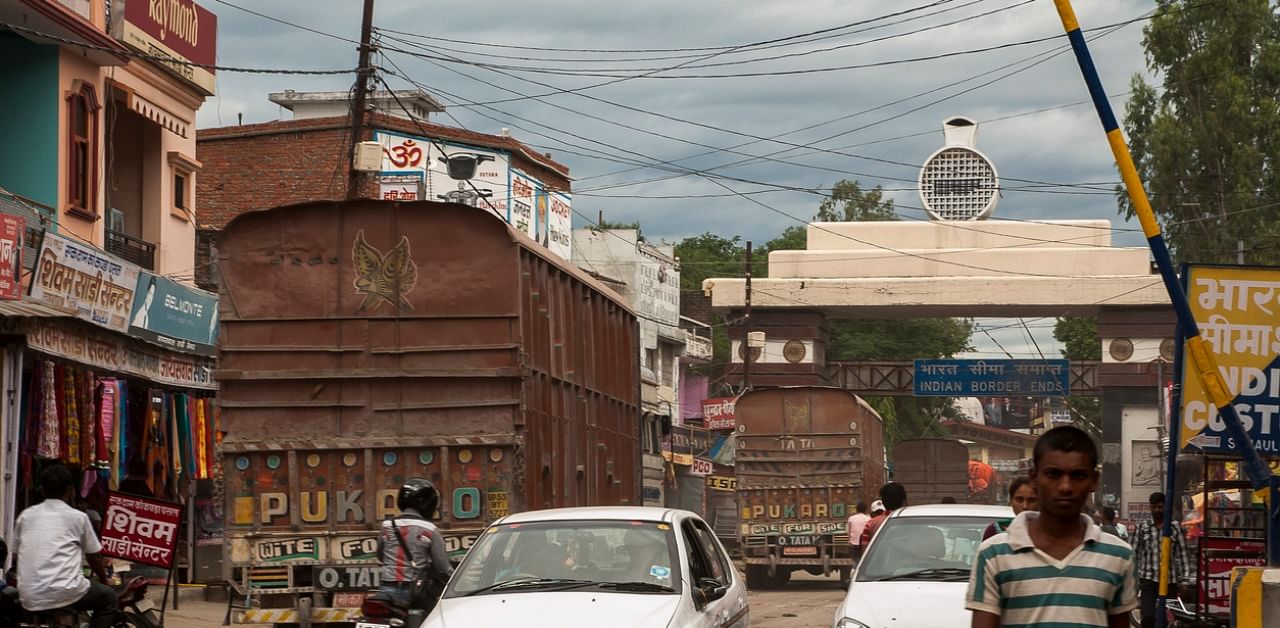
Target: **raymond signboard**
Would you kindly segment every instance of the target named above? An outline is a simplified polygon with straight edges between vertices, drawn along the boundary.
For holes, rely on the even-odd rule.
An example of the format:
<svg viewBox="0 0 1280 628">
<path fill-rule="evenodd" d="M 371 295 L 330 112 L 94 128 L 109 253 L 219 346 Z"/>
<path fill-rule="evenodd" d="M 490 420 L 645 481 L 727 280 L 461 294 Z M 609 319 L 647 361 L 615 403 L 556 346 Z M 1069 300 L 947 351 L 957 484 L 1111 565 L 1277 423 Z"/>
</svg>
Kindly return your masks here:
<svg viewBox="0 0 1280 628">
<path fill-rule="evenodd" d="M 217 297 L 211 293 L 185 286 L 167 278 L 143 271 L 139 276 L 134 298 L 129 330 L 130 335 L 177 351 L 208 356 L 215 356 L 218 327 Z"/>
<path fill-rule="evenodd" d="M 1215 356 L 1222 376 L 1245 428 L 1259 453 L 1265 456 L 1280 456 L 1280 268 L 1192 265 L 1185 268 L 1182 275 L 1190 307 L 1203 339 Z M 1189 363 L 1184 362 L 1181 400 L 1181 446 L 1186 451 L 1214 453 L 1236 452 L 1238 448 Z"/>
<path fill-rule="evenodd" d="M 109 492 L 101 532 L 102 554 L 133 562 L 168 568 L 172 567 L 182 516 L 182 509 L 180 505 L 119 493 Z"/>
<path fill-rule="evenodd" d="M 21 298 L 21 282 L 23 237 L 25 233 L 25 221 L 24 217 L 7 214 L 0 214 L 0 299 L 7 300 L 16 300 Z"/>
<path fill-rule="evenodd" d="M 216 64 L 217 16 L 191 0 L 116 0 L 112 5 L 112 35 L 127 45 L 145 54 L 173 59 L 177 62 L 160 62 L 208 96 L 215 95 L 215 76 L 211 66 Z"/>
</svg>

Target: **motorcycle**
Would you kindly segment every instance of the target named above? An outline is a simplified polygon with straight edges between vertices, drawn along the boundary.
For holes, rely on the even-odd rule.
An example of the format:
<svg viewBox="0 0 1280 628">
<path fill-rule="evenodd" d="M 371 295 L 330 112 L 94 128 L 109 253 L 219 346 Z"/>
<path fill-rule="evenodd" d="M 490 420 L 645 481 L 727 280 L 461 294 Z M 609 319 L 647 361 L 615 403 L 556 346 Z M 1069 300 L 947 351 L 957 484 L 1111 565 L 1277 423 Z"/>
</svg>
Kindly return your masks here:
<svg viewBox="0 0 1280 628">
<path fill-rule="evenodd" d="M 417 628 L 425 620 L 425 613 L 419 610 L 410 610 L 397 605 L 393 600 L 376 591 L 366 596 L 361 606 L 362 619 L 356 623 L 356 628 Z"/>
<path fill-rule="evenodd" d="M 27 611 L 22 608 L 14 587 L 10 586 L 0 598 L 0 618 L 5 626 L 13 626 L 19 628 L 78 628 L 87 622 L 87 613 L 68 608 L 54 609 L 42 611 Z M 161 628 L 162 624 L 159 610 L 146 594 L 148 583 L 146 578 L 134 577 L 117 589 L 119 614 L 115 628 Z"/>
</svg>

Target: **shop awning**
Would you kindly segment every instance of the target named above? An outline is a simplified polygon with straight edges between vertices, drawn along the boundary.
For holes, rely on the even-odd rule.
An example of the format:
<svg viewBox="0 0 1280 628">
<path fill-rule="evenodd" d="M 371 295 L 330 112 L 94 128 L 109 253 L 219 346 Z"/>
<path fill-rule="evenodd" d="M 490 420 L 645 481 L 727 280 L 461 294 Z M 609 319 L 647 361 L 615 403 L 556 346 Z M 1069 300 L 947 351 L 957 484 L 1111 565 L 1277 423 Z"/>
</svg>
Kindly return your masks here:
<svg viewBox="0 0 1280 628">
<path fill-rule="evenodd" d="M 27 317 L 50 318 L 64 318 L 75 317 L 75 311 L 32 301 L 20 301 L 0 301 L 0 317 Z"/>
</svg>

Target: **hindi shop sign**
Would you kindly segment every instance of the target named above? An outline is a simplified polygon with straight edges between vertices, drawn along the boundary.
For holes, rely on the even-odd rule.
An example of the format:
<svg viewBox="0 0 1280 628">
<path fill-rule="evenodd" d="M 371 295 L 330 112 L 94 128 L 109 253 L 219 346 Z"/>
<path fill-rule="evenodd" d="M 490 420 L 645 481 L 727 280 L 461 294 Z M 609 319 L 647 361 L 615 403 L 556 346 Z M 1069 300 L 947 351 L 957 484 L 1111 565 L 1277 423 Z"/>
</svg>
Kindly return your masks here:
<svg viewBox="0 0 1280 628">
<path fill-rule="evenodd" d="M 21 280 L 23 243 L 25 232 L 25 221 L 24 217 L 8 214 L 0 214 L 0 299 L 7 300 L 17 300 L 21 298 Z"/>
<path fill-rule="evenodd" d="M 108 492 L 106 513 L 102 524 L 101 537 L 102 554 L 133 562 L 168 568 L 172 568 L 182 512 L 180 505 L 113 492 Z"/>
<path fill-rule="evenodd" d="M 139 276 L 133 302 L 133 311 L 129 331 L 131 335 L 176 351 L 209 356 L 215 356 L 218 330 L 217 295 L 185 286 L 167 278 L 142 271 Z"/>
<path fill-rule="evenodd" d="M 1184 268 L 1183 281 L 1190 307 L 1203 339 L 1215 356 L 1222 376 L 1245 428 L 1259 453 L 1268 456 L 1280 455 L 1280 268 L 1205 266 L 1191 265 Z M 1236 452 L 1238 446 L 1201 384 L 1188 358 L 1180 351 L 1183 372 L 1180 406 L 1182 449 L 1195 452 Z"/>
<path fill-rule="evenodd" d="M 729 397 L 705 399 L 702 403 L 702 409 L 705 427 L 711 430 L 731 430 L 736 428 L 736 419 L 734 411 L 736 399 Z"/>
<path fill-rule="evenodd" d="M 917 359 L 914 363 L 914 395 L 951 397 L 1064 396 L 1069 395 L 1070 377 L 1069 360 L 1059 359 L 993 360 L 934 359 Z"/>
<path fill-rule="evenodd" d="M 52 232 L 46 232 L 31 287 L 31 297 L 36 300 L 75 311 L 79 318 L 118 332 L 127 333 L 140 271 L 138 267 L 118 259 L 89 245 L 79 243 Z"/>
</svg>

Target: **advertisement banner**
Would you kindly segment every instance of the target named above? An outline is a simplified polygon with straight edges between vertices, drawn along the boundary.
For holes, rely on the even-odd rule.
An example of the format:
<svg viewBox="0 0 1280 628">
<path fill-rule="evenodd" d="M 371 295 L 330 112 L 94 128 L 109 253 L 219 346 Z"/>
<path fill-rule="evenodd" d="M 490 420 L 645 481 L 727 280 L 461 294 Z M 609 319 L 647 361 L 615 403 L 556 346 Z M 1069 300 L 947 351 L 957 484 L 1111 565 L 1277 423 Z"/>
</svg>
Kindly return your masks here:
<svg viewBox="0 0 1280 628">
<path fill-rule="evenodd" d="M 27 344 L 31 349 L 56 357 L 64 358 L 107 371 L 140 377 L 154 382 L 178 387 L 211 390 L 218 389 L 212 378 L 213 361 L 207 358 L 170 352 L 122 337 L 70 328 L 60 323 L 36 322 L 27 333 Z"/>
<path fill-rule="evenodd" d="M 141 271 L 134 296 L 133 312 L 129 331 L 131 335 L 176 351 L 209 356 L 216 355 L 218 327 L 218 308 L 217 295 L 185 286 L 167 278 Z"/>
<path fill-rule="evenodd" d="M 409 201 L 422 200 L 423 177 L 421 173 L 405 175 L 381 175 L 377 177 L 379 185 L 379 198 L 383 200 L 398 201 Z"/>
<path fill-rule="evenodd" d="M 534 214 L 537 192 L 540 183 L 518 170 L 512 169 L 511 174 L 511 191 L 510 208 L 508 222 L 516 229 L 524 233 L 532 239 L 536 239 L 536 219 Z"/>
<path fill-rule="evenodd" d="M 208 66 L 216 65 L 217 16 L 191 0 L 116 0 L 112 8 L 112 33 L 115 38 L 145 54 Z M 208 67 L 197 67 L 183 63 L 160 61 L 169 69 L 208 95 L 215 95 L 214 69 Z"/>
<path fill-rule="evenodd" d="M 730 397 L 705 399 L 702 403 L 702 410 L 705 428 L 712 430 L 731 430 L 736 429 L 736 420 L 734 412 L 736 398 Z"/>
<path fill-rule="evenodd" d="M 1261 455 L 1280 456 L 1280 268 L 1189 265 L 1182 274 L 1188 300 L 1203 339 L 1215 356 L 1223 379 L 1246 430 Z M 1183 374 L 1180 414 L 1181 418 L 1180 443 L 1184 451 L 1215 453 L 1236 452 L 1238 446 L 1198 379 L 1185 351 L 1179 351 Z"/>
<path fill-rule="evenodd" d="M 107 495 L 107 506 L 101 529 L 102 554 L 138 563 L 168 568 L 172 567 L 182 516 L 182 506 L 176 504 L 109 491 Z"/>
<path fill-rule="evenodd" d="M 32 282 L 30 296 L 35 300 L 76 311 L 79 318 L 118 332 L 127 333 L 140 271 L 138 267 L 85 244 L 79 243 L 52 232 L 46 232 Z"/>
<path fill-rule="evenodd" d="M 16 300 L 21 298 L 21 281 L 23 241 L 25 233 L 25 219 L 20 216 L 5 214 L 0 214 L 0 299 L 7 300 Z"/>
<path fill-rule="evenodd" d="M 422 200 L 457 202 L 487 209 L 491 206 L 501 218 L 510 222 L 508 207 L 510 194 L 509 185 L 511 170 L 507 154 L 501 151 L 393 132 L 377 131 L 374 136 L 384 149 L 380 177 L 415 175 L 423 178 Z M 473 178 L 468 181 L 451 179 L 445 157 L 457 154 L 468 154 L 487 159 L 478 164 Z M 477 192 L 488 195 L 483 198 L 477 198 Z"/>
<path fill-rule="evenodd" d="M 572 220 L 571 196 L 553 191 L 550 195 L 550 210 L 548 214 L 548 240 L 547 245 L 550 251 L 565 260 L 571 260 Z"/>
</svg>

